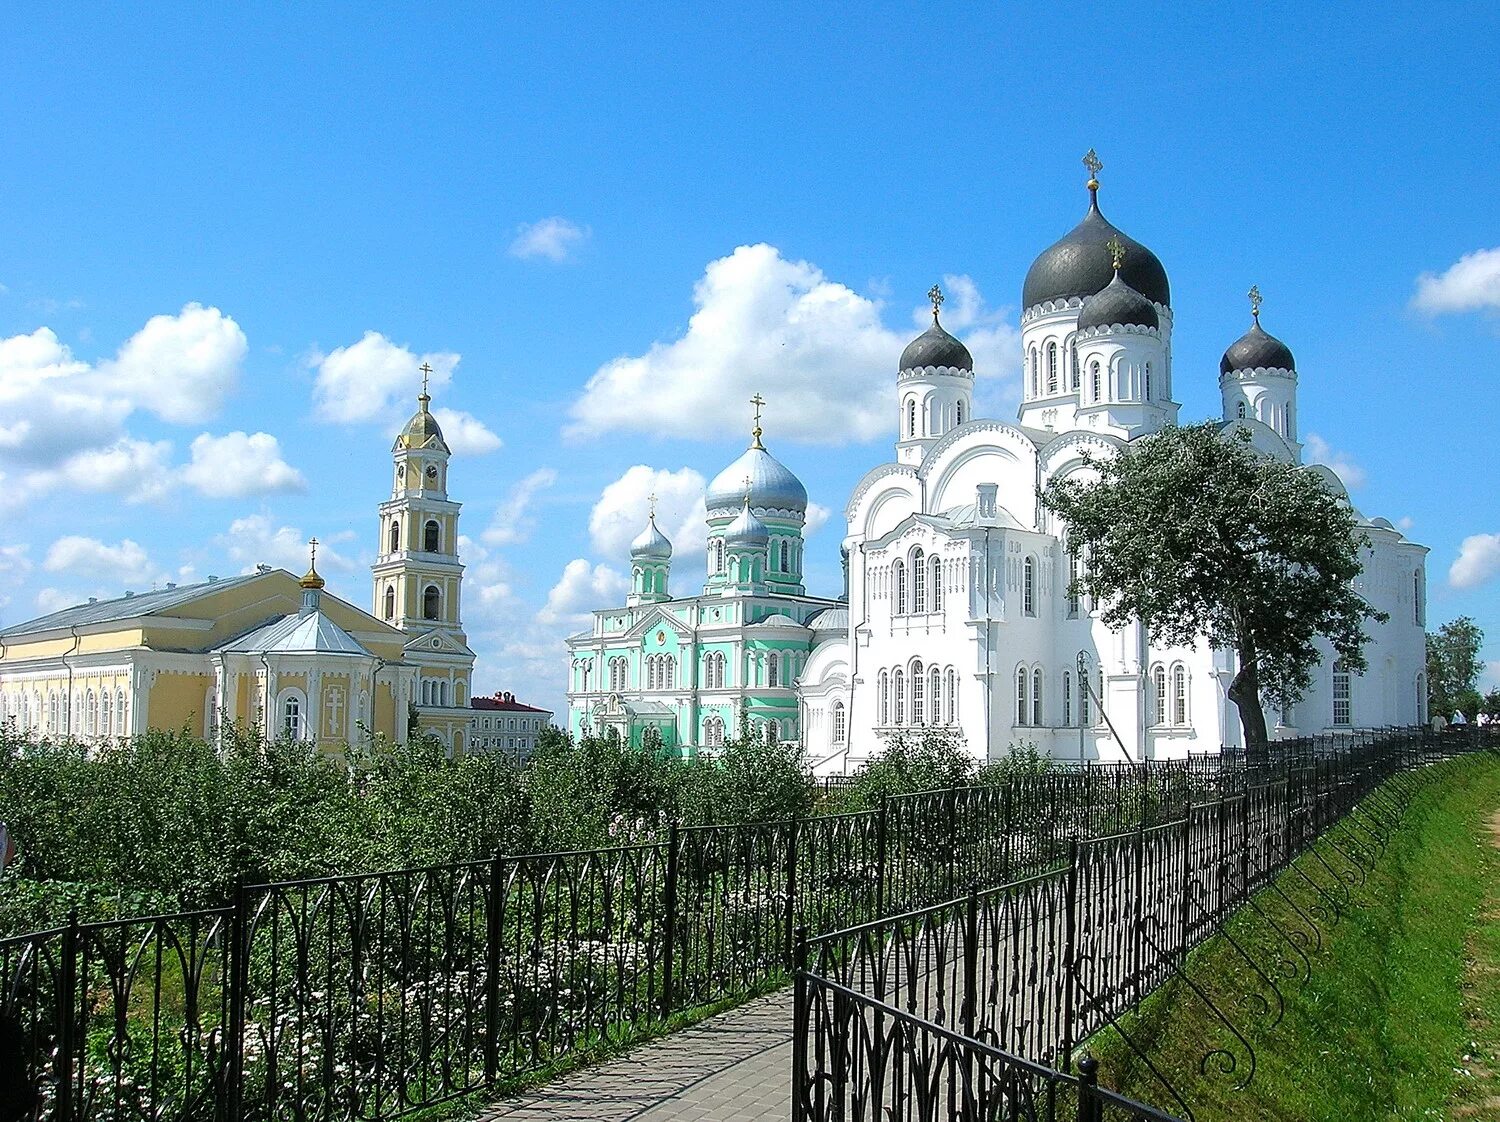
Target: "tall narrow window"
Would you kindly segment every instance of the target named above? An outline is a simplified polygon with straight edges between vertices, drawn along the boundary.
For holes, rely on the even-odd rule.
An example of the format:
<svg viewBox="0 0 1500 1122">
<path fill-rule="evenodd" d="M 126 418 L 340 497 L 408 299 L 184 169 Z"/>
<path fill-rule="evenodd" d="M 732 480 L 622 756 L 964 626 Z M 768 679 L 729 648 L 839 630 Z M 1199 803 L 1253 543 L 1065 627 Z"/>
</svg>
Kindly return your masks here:
<svg viewBox="0 0 1500 1122">
<path fill-rule="evenodd" d="M 767 657 L 767 685 L 773 687 L 780 686 L 780 661 L 778 656 L 774 651 Z"/>
<path fill-rule="evenodd" d="M 287 697 L 283 703 L 282 718 L 282 733 L 289 740 L 302 740 L 302 718 L 300 700 L 295 697 Z"/>
<path fill-rule="evenodd" d="M 716 539 L 714 543 L 714 574 L 722 574 L 724 571 L 724 564 L 725 558 L 724 543 L 722 539 Z"/>
<path fill-rule="evenodd" d="M 911 672 L 911 723 L 916 726 L 924 725 L 925 699 L 923 664 L 919 661 L 912 663 Z"/>
<path fill-rule="evenodd" d="M 1037 667 L 1033 672 L 1032 699 L 1032 724 L 1041 727 L 1044 723 L 1043 684 L 1043 671 Z"/>
<path fill-rule="evenodd" d="M 903 614 L 906 610 L 907 583 L 906 576 L 906 570 L 904 562 L 898 559 L 893 565 L 894 585 L 894 594 L 893 614 Z"/>
<path fill-rule="evenodd" d="M 926 568 L 924 562 L 924 552 L 919 548 L 915 548 L 911 556 L 912 592 L 912 612 L 917 613 L 923 613 L 927 610 L 926 603 Z"/>
<path fill-rule="evenodd" d="M 1076 618 L 1079 613 L 1079 594 L 1078 590 L 1079 570 L 1079 561 L 1076 553 L 1069 549 L 1068 558 L 1069 571 L 1068 600 L 1068 618 Z"/>
<path fill-rule="evenodd" d="M 962 400 L 956 404 L 955 413 L 956 425 L 961 426 L 964 422 L 964 410 Z"/>
<path fill-rule="evenodd" d="M 1027 668 L 1021 667 L 1016 671 L 1016 724 L 1021 727 L 1028 723 L 1030 712 L 1028 690 L 1030 676 Z"/>
<path fill-rule="evenodd" d="M 930 724 L 937 725 L 943 723 L 942 700 L 942 675 L 939 667 L 934 664 L 929 668 L 928 685 L 928 703 L 930 707 Z"/>
<path fill-rule="evenodd" d="M 1237 417 L 1244 420 L 1247 416 L 1247 405 L 1243 400 L 1237 404 Z"/>
<path fill-rule="evenodd" d="M 429 585 L 424 591 L 423 598 L 423 618 L 427 620 L 438 620 L 440 616 L 440 593 L 437 587 Z"/>
<path fill-rule="evenodd" d="M 1165 668 L 1159 664 L 1152 669 L 1152 685 L 1153 725 L 1166 725 L 1167 703 L 1167 680 Z"/>
<path fill-rule="evenodd" d="M 424 552 L 435 553 L 440 551 L 440 528 L 437 520 L 428 520 L 424 527 Z"/>
<path fill-rule="evenodd" d="M 904 701 L 905 679 L 904 673 L 900 668 L 894 672 L 892 685 L 893 705 L 893 724 L 899 726 L 904 725 Z"/>
<path fill-rule="evenodd" d="M 780 571 L 787 573 L 791 573 L 791 554 L 789 542 L 783 541 L 780 547 Z"/>
<path fill-rule="evenodd" d="M 907 405 L 907 433 L 910 438 L 916 436 L 917 416 L 917 407 L 915 399 L 909 399 Z"/>
<path fill-rule="evenodd" d="M 1150 362 L 1146 362 L 1144 369 L 1144 400 L 1149 401 L 1153 399 L 1152 378 L 1152 367 Z"/>
<path fill-rule="evenodd" d="M 950 666 L 946 671 L 947 691 L 947 711 L 948 723 L 956 724 L 958 720 L 958 701 L 957 678 L 955 670 Z"/>
<path fill-rule="evenodd" d="M 645 661 L 646 667 L 646 690 L 657 690 L 657 660 L 655 656 L 648 656 Z"/>
<path fill-rule="evenodd" d="M 843 702 L 836 700 L 832 707 L 833 743 L 842 744 L 846 738 L 846 716 Z"/>
<path fill-rule="evenodd" d="M 1039 359 L 1037 349 L 1033 346 L 1030 351 L 1030 382 L 1031 396 L 1034 398 L 1039 396 Z"/>
<path fill-rule="evenodd" d="M 878 681 L 878 695 L 879 725 L 884 726 L 889 725 L 890 711 L 889 701 L 890 693 L 890 677 L 887 671 L 881 670 Z"/>
<path fill-rule="evenodd" d="M 124 735 L 127 731 L 125 718 L 126 716 L 126 706 L 125 697 L 123 691 L 116 691 L 116 715 L 115 719 L 117 723 L 116 735 Z"/>
<path fill-rule="evenodd" d="M 1096 404 L 1102 400 L 1102 382 L 1101 367 L 1098 360 L 1094 360 L 1090 366 L 1090 401 Z"/>
<path fill-rule="evenodd" d="M 1064 671 L 1062 675 L 1062 693 L 1061 697 L 1062 703 L 1062 724 L 1069 727 L 1072 723 L 1072 676 L 1070 671 Z"/>
<path fill-rule="evenodd" d="M 384 617 L 387 621 L 393 619 L 395 614 L 395 592 L 393 587 L 387 587 L 384 597 Z"/>
<path fill-rule="evenodd" d="M 1049 395 L 1058 393 L 1058 350 L 1056 342 L 1048 343 L 1047 354 L 1047 392 Z"/>
<path fill-rule="evenodd" d="M 930 609 L 935 612 L 942 610 L 942 602 L 943 596 L 941 559 L 934 555 L 930 560 Z"/>
<path fill-rule="evenodd" d="M 1179 664 L 1173 668 L 1172 687 L 1173 692 L 1172 703 L 1172 710 L 1173 724 L 1177 726 L 1185 726 L 1187 722 L 1187 705 L 1186 672 L 1185 667 Z"/>
<path fill-rule="evenodd" d="M 1031 556 L 1027 556 L 1023 563 L 1023 611 L 1026 616 L 1036 616 L 1035 589 L 1035 561 Z"/>
<path fill-rule="evenodd" d="M 393 518 L 389 530 L 389 552 L 394 553 L 399 551 L 400 547 L 400 527 L 398 518 Z"/>
<path fill-rule="evenodd" d="M 1332 725 L 1346 728 L 1352 724 L 1351 685 L 1351 676 L 1346 664 L 1340 659 L 1334 663 L 1332 670 Z"/>
</svg>

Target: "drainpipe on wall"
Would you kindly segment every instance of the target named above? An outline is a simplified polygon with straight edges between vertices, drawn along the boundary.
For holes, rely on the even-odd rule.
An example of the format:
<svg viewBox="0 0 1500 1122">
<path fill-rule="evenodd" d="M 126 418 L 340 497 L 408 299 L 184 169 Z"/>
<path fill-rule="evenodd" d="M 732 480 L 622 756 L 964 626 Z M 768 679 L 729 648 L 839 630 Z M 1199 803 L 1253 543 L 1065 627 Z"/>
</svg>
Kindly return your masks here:
<svg viewBox="0 0 1500 1122">
<path fill-rule="evenodd" d="M 69 659 L 76 654 L 81 644 L 81 638 L 78 634 L 76 624 L 69 627 L 73 638 L 73 649 L 62 656 L 62 661 L 67 670 L 67 684 L 64 705 L 65 714 L 64 725 L 64 735 L 69 737 L 73 733 L 71 721 L 73 713 L 73 694 L 74 672 L 73 666 Z"/>
</svg>

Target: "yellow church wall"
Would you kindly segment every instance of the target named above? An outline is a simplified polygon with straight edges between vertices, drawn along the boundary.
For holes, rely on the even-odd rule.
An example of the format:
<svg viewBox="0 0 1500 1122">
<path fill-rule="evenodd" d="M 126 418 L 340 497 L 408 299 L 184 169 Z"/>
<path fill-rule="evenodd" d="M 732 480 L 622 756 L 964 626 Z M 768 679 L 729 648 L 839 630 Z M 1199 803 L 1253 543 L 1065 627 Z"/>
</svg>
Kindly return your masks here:
<svg viewBox="0 0 1500 1122">
<path fill-rule="evenodd" d="M 380 682 L 375 688 L 372 707 L 372 727 L 374 731 L 398 740 L 404 739 L 404 728 L 398 729 L 396 722 L 396 711 L 394 691 L 391 682 Z"/>
<path fill-rule="evenodd" d="M 189 732 L 201 736 L 205 734 L 204 710 L 207 692 L 213 684 L 213 675 L 209 673 L 162 673 L 157 675 L 147 694 L 147 724 L 151 729 L 176 730 L 186 727 Z"/>
</svg>

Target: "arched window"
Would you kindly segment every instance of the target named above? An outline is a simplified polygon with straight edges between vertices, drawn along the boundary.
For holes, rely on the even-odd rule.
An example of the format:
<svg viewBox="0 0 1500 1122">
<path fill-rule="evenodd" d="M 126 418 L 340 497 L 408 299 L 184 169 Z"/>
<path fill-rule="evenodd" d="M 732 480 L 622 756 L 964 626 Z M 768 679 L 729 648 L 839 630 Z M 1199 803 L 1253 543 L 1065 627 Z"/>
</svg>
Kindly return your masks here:
<svg viewBox="0 0 1500 1122">
<path fill-rule="evenodd" d="M 961 426 L 964 422 L 964 412 L 962 400 L 960 401 L 956 404 L 955 411 L 956 425 Z"/>
<path fill-rule="evenodd" d="M 711 715 L 705 719 L 705 744 L 709 747 L 722 747 L 725 739 L 725 722 L 720 716 Z"/>
<path fill-rule="evenodd" d="M 1166 724 L 1167 704 L 1167 680 L 1165 668 L 1159 664 L 1151 670 L 1152 700 L 1152 723 L 1159 726 Z"/>
<path fill-rule="evenodd" d="M 1144 367 L 1144 400 L 1149 401 L 1153 399 L 1152 382 L 1152 367 L 1150 362 L 1147 362 Z"/>
<path fill-rule="evenodd" d="M 833 743 L 840 744 L 846 740 L 846 715 L 843 701 L 836 700 L 832 706 Z"/>
<path fill-rule="evenodd" d="M 906 610 L 906 570 L 904 562 L 898 559 L 893 565 L 894 583 L 895 593 L 894 597 L 893 614 L 903 614 Z"/>
<path fill-rule="evenodd" d="M 118 734 L 125 735 L 128 731 L 127 718 L 127 703 L 123 691 L 116 691 L 116 719 L 119 725 Z"/>
<path fill-rule="evenodd" d="M 400 547 L 400 527 L 399 518 L 393 518 L 389 528 L 389 552 L 394 553 L 399 551 Z"/>
<path fill-rule="evenodd" d="M 899 726 L 904 725 L 904 706 L 905 674 L 900 668 L 894 671 L 892 687 L 894 712 L 893 717 L 893 724 Z"/>
<path fill-rule="evenodd" d="M 1039 396 L 1039 360 L 1037 348 L 1033 346 L 1030 351 L 1030 382 L 1031 396 L 1034 398 Z"/>
<path fill-rule="evenodd" d="M 105 736 L 110 736 L 113 732 L 113 700 L 110 692 L 106 689 L 101 696 L 100 733 Z"/>
<path fill-rule="evenodd" d="M 934 555 L 930 560 L 930 609 L 935 612 L 942 610 L 943 593 L 941 559 Z"/>
<path fill-rule="evenodd" d="M 440 551 L 440 528 L 437 520 L 428 520 L 424 527 L 424 551 L 434 553 Z"/>
<path fill-rule="evenodd" d="M 935 664 L 930 667 L 928 674 L 928 702 L 930 706 L 931 724 L 936 725 L 943 723 L 942 714 L 942 676 L 939 667 Z"/>
<path fill-rule="evenodd" d="M 890 691 L 890 679 L 888 671 L 882 670 L 879 675 L 878 682 L 878 705 L 879 725 L 884 726 L 889 725 L 890 711 L 889 703 Z"/>
<path fill-rule="evenodd" d="M 1072 723 L 1072 673 L 1065 670 L 1062 675 L 1061 689 L 1062 709 L 1062 724 L 1069 727 Z"/>
<path fill-rule="evenodd" d="M 787 573 L 791 573 L 791 555 L 790 546 L 787 541 L 782 541 L 780 548 L 780 571 Z"/>
<path fill-rule="evenodd" d="M 622 657 L 614 657 L 608 661 L 609 691 L 616 693 L 624 691 L 626 687 L 626 660 Z"/>
<path fill-rule="evenodd" d="M 646 676 L 646 690 L 657 690 L 657 658 L 654 656 L 648 656 L 645 660 Z"/>
<path fill-rule="evenodd" d="M 780 686 L 780 660 L 777 653 L 773 652 L 767 657 L 767 685 L 773 687 Z"/>
<path fill-rule="evenodd" d="M 926 605 L 926 570 L 923 551 L 918 547 L 913 550 L 911 556 L 912 592 L 912 612 L 917 613 L 923 613 L 927 610 Z"/>
<path fill-rule="evenodd" d="M 1056 342 L 1048 343 L 1047 354 L 1047 392 L 1049 395 L 1058 393 L 1058 348 Z"/>
<path fill-rule="evenodd" d="M 1032 707 L 1033 714 L 1032 719 L 1032 725 L 1040 726 L 1044 725 L 1043 684 L 1043 670 L 1038 667 L 1033 672 Z"/>
<path fill-rule="evenodd" d="M 384 598 L 384 618 L 387 620 L 393 620 L 395 613 L 395 592 L 394 588 L 388 586 L 385 591 Z"/>
<path fill-rule="evenodd" d="M 48 697 L 46 726 L 49 733 L 55 733 L 59 731 L 59 707 L 56 693 L 49 691 Z"/>
<path fill-rule="evenodd" d="M 914 437 L 916 434 L 917 418 L 917 405 L 915 399 L 912 398 L 907 401 L 907 433 L 908 437 Z"/>
<path fill-rule="evenodd" d="M 925 699 L 925 693 L 923 665 L 920 661 L 913 661 L 911 668 L 911 723 L 916 726 L 924 725 Z"/>
<path fill-rule="evenodd" d="M 423 618 L 429 620 L 438 620 L 440 616 L 440 592 L 436 586 L 429 585 L 423 592 Z"/>
<path fill-rule="evenodd" d="M 1027 725 L 1030 715 L 1030 707 L 1028 701 L 1029 672 L 1024 666 L 1016 671 L 1016 725 L 1021 726 Z"/>
<path fill-rule="evenodd" d="M 1237 417 L 1244 420 L 1247 416 L 1247 405 L 1244 401 L 1240 401 L 1237 406 Z"/>
<path fill-rule="evenodd" d="M 1023 563 L 1023 611 L 1026 616 L 1036 616 L 1035 589 L 1035 561 L 1031 556 L 1027 556 Z"/>
<path fill-rule="evenodd" d="M 1068 618 L 1076 618 L 1079 613 L 1079 591 L 1078 587 L 1079 575 L 1079 560 L 1077 554 L 1070 549 L 1068 553 L 1069 583 L 1067 592 L 1068 600 Z"/>
<path fill-rule="evenodd" d="M 1090 365 L 1089 373 L 1090 381 L 1090 401 L 1097 404 L 1102 399 L 1102 380 L 1100 364 L 1098 360 L 1093 360 Z"/>
<path fill-rule="evenodd" d="M 303 740 L 303 716 L 300 698 L 289 694 L 283 701 L 281 709 L 281 730 L 284 737 L 289 740 Z"/>
<path fill-rule="evenodd" d="M 1187 722 L 1187 693 L 1186 684 L 1187 676 L 1185 667 L 1179 664 L 1173 668 L 1172 683 L 1172 714 L 1173 724 L 1177 726 L 1185 726 Z"/>
<path fill-rule="evenodd" d="M 951 666 L 946 670 L 947 696 L 947 709 L 948 723 L 956 724 L 958 720 L 958 702 L 957 679 L 955 671 Z"/>
<path fill-rule="evenodd" d="M 84 715 L 85 733 L 89 736 L 96 736 L 98 731 L 96 700 L 96 696 L 93 690 L 89 688 L 84 695 Z"/>
<path fill-rule="evenodd" d="M 1347 665 L 1340 659 L 1334 663 L 1332 670 L 1332 725 L 1340 727 L 1352 726 L 1351 677 Z"/>
</svg>

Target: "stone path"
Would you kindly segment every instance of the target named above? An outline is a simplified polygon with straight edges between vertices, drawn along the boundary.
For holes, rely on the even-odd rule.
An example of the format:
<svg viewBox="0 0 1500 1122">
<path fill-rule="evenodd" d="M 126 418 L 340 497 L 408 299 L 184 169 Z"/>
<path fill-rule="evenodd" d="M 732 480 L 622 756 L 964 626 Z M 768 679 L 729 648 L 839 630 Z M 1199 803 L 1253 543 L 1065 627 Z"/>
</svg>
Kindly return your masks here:
<svg viewBox="0 0 1500 1122">
<path fill-rule="evenodd" d="M 495 1103 L 481 1111 L 477 1122 L 557 1122 L 574 1119 L 601 1122 L 784 1122 L 790 1111 L 792 992 L 789 987 L 684 1030 L 636 1047 L 616 1058 L 572 1074 L 519 1097 Z"/>
</svg>

